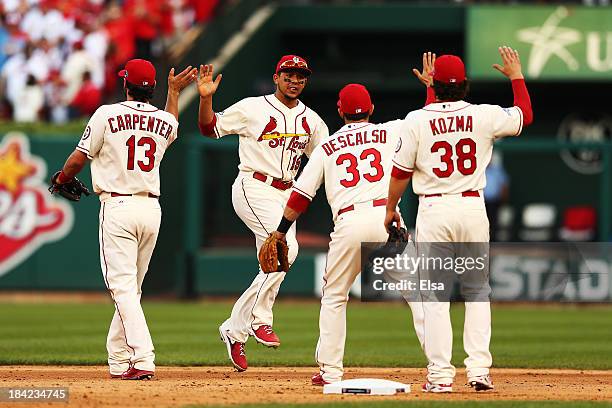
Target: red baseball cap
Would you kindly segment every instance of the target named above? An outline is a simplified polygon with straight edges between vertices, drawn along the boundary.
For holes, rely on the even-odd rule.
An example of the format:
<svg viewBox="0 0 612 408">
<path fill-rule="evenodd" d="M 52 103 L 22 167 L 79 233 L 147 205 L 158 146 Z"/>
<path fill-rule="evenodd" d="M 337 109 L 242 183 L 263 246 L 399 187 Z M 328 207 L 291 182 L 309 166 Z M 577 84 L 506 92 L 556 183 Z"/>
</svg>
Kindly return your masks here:
<svg viewBox="0 0 612 408">
<path fill-rule="evenodd" d="M 355 114 L 369 112 L 372 106 L 370 95 L 367 89 L 362 84 L 349 84 L 340 90 L 339 95 L 338 107 L 343 113 L 350 114 Z"/>
<path fill-rule="evenodd" d="M 452 55 L 443 55 L 435 59 L 434 67 L 433 80 L 445 83 L 462 83 L 466 78 L 464 62 L 458 56 Z"/>
<path fill-rule="evenodd" d="M 275 73 L 278 74 L 283 71 L 296 70 L 301 72 L 307 76 L 311 75 L 312 71 L 308 66 L 307 61 L 303 58 L 299 56 L 295 55 L 286 55 L 281 58 L 277 64 Z"/>
<path fill-rule="evenodd" d="M 133 85 L 142 86 L 156 86 L 155 76 L 156 78 L 156 72 L 155 68 L 151 62 L 143 59 L 132 59 L 127 62 L 124 69 L 118 72 L 118 76 L 123 78 Z"/>
</svg>

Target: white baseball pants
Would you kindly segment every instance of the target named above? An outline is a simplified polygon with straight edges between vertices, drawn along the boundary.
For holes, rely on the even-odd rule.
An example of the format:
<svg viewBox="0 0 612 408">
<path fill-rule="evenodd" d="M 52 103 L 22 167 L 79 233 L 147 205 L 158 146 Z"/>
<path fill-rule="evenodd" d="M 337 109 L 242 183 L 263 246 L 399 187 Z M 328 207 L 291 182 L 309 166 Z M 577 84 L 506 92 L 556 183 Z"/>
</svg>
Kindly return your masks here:
<svg viewBox="0 0 612 408">
<path fill-rule="evenodd" d="M 446 242 L 489 242 L 489 224 L 481 192 L 481 197 L 464 197 L 460 194 L 435 197 L 421 197 L 420 199 L 416 224 L 416 236 L 417 248 L 419 242 L 441 243 Z M 435 384 L 448 384 L 454 382 L 455 368 L 451 363 L 453 335 L 450 317 L 450 302 L 428 302 L 424 301 L 423 305 L 424 317 L 424 350 L 428 360 L 428 380 Z M 490 304 L 487 300 L 475 302 L 465 302 L 465 315 L 463 335 L 464 348 L 468 356 L 464 361 L 468 378 L 488 374 L 492 363 L 492 358 L 489 348 L 491 333 L 491 319 Z"/>
<path fill-rule="evenodd" d="M 115 304 L 115 312 L 109 330 L 107 340 L 108 362 L 111 374 L 115 375 L 123 373 L 133 364 L 137 369 L 155 371 L 154 348 L 143 310 L 140 304 L 142 282 L 148 269 L 150 259 L 155 247 L 161 220 L 161 210 L 158 199 L 140 196 L 122 196 L 103 198 L 100 211 L 99 236 L 101 265 L 105 283 Z"/>
<path fill-rule="evenodd" d="M 282 217 L 286 203 L 292 190 L 281 191 L 252 177 L 252 173 L 240 172 L 232 187 L 232 201 L 236 213 L 255 235 L 256 250 L 255 257 L 257 258 L 260 248 L 270 233 L 276 229 Z M 233 341 L 245 343 L 252 332 L 262 325 L 273 325 L 273 304 L 286 274 L 282 272 L 265 274 L 260 270 L 253 281 L 236 302 L 229 317 L 221 326 Z M 294 223 L 287 233 L 286 237 L 289 250 L 288 256 L 290 265 L 295 261 L 298 251 L 298 244 L 296 238 L 296 223 Z"/>
<path fill-rule="evenodd" d="M 334 230 L 331 235 L 331 240 L 327 257 L 322 294 L 319 324 L 320 334 L 315 354 L 315 358 L 320 368 L 320 372 L 326 382 L 334 382 L 342 380 L 344 370 L 343 362 L 346 334 L 346 311 L 350 288 L 361 271 L 361 244 L 365 242 L 386 242 L 388 235 L 384 227 L 385 206 L 375 207 L 370 202 L 355 205 L 355 210 L 341 214 L 335 221 Z M 413 322 L 420 342 L 422 345 L 422 311 L 421 304 L 410 302 L 410 306 L 413 314 Z"/>
</svg>

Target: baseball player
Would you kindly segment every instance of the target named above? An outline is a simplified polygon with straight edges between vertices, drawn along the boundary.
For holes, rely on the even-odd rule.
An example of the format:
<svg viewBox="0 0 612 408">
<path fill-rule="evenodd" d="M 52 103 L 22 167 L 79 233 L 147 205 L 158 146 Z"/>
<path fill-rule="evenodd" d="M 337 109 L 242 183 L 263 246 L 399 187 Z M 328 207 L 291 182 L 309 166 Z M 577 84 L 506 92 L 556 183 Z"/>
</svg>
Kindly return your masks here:
<svg viewBox="0 0 612 408">
<path fill-rule="evenodd" d="M 278 223 L 300 165 L 302 154 L 310 155 L 316 145 L 328 135 L 328 128 L 320 117 L 298 99 L 307 84 L 311 71 L 305 59 L 295 55 L 285 55 L 278 61 L 273 78 L 276 89 L 274 94 L 247 98 L 239 101 L 222 112 L 216 114 L 212 108 L 212 98 L 222 78 L 219 74 L 213 82 L 213 65 L 201 65 L 198 86 L 200 95 L 199 122 L 201 134 L 215 139 L 230 134 L 239 134 L 239 172 L 232 188 L 232 201 L 236 213 L 254 234 L 257 251 Z M 236 369 L 241 372 L 247 369 L 247 362 L 244 346 L 250 335 L 258 342 L 269 347 L 279 347 L 280 341 L 273 329 L 273 303 L 287 271 L 265 274 L 260 272 L 235 304 L 230 316 L 219 328 L 222 339 L 226 345 L 229 357 Z M 295 260 L 298 250 L 294 227 L 287 233 L 289 265 Z"/>
<path fill-rule="evenodd" d="M 401 131 L 402 143 L 393 160 L 394 165 L 389 190 L 385 222 L 385 227 L 401 220 L 395 208 L 412 177 L 414 192 L 419 195 L 419 207 L 416 222 L 416 243 L 447 243 L 458 242 L 489 243 L 489 226 L 482 193 L 485 183 L 485 170 L 490 160 L 494 140 L 506 136 L 517 136 L 533 119 L 531 103 L 523 77 L 518 53 L 509 47 L 499 47 L 503 65 L 494 64 L 494 68 L 511 80 L 514 97 L 514 106 L 506 109 L 496 105 L 476 105 L 463 101 L 468 91 L 464 65 L 459 56 L 445 55 L 435 59 L 433 77 L 434 103 L 408 114 Z M 424 301 L 424 350 L 429 361 L 427 381 L 423 386 L 424 392 L 451 392 L 456 369 L 451 365 L 452 333 L 448 302 L 436 302 Z M 488 276 L 486 282 L 486 301 L 465 302 L 464 348 L 468 356 L 464 361 L 467 370 L 468 384 L 478 390 L 494 389 L 489 370 L 492 360 L 489 348 L 491 329 Z"/>
<path fill-rule="evenodd" d="M 346 331 L 346 308 L 350 289 L 360 270 L 361 243 L 366 242 L 385 242 L 388 235 L 381 222 L 384 218 L 387 201 L 387 188 L 391 175 L 393 154 L 398 142 L 403 120 L 396 120 L 380 124 L 368 123 L 374 109 L 369 93 L 363 85 L 349 84 L 339 92 L 338 113 L 346 124 L 316 148 L 295 185 L 285 208 L 282 220 L 273 234 L 280 239 L 284 238 L 297 218 L 305 211 L 321 185 L 325 184 L 326 195 L 334 217 L 334 226 L 326 262 L 319 323 L 320 334 L 315 357 L 321 371 L 311 378 L 312 385 L 322 385 L 343 380 L 343 360 Z M 422 311 L 420 303 L 411 304 L 416 333 L 422 345 Z"/>
<path fill-rule="evenodd" d="M 107 338 L 108 363 L 111 377 L 132 380 L 151 379 L 155 373 L 154 349 L 140 301 L 142 284 L 155 246 L 161 220 L 159 168 L 165 152 L 177 137 L 178 123 L 178 95 L 183 88 L 196 79 L 197 69 L 189 67 L 175 77 L 173 68 L 168 77 L 168 112 L 160 110 L 150 104 L 156 84 L 154 66 L 147 60 L 136 59 L 128 61 L 118 75 L 124 79 L 125 102 L 100 106 L 92 116 L 76 149 L 69 157 L 53 183 L 68 183 L 81 171 L 87 160 L 91 160 L 91 173 L 93 187 L 101 202 L 99 223 L 100 260 L 105 284 L 115 304 L 115 311 Z"/>
</svg>

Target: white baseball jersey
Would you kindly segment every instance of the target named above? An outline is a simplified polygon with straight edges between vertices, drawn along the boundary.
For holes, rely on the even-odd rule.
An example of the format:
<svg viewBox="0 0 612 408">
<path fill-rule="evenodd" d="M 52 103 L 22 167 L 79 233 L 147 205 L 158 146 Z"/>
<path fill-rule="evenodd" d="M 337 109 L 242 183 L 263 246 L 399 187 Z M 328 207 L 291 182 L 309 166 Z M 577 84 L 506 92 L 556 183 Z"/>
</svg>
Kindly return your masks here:
<svg viewBox="0 0 612 408">
<path fill-rule="evenodd" d="M 318 115 L 299 101 L 297 107 L 289 108 L 282 103 L 273 95 L 246 98 L 236 103 L 225 110 L 216 114 L 215 134 L 217 138 L 231 134 L 239 134 L 239 155 L 240 159 L 239 170 L 250 172 L 259 172 L 275 178 L 287 181 L 293 180 L 300 166 L 302 152 L 309 156 L 314 148 L 323 139 L 329 135 L 328 128 Z"/>
<path fill-rule="evenodd" d="M 312 200 L 321 184 L 325 183 L 326 195 L 335 217 L 339 210 L 354 204 L 366 202 L 387 197 L 392 165 L 393 154 L 398 142 L 403 120 L 395 120 L 386 123 L 376 124 L 361 122 L 347 124 L 316 147 L 306 166 L 292 189 Z"/>
<path fill-rule="evenodd" d="M 178 122 L 174 116 L 149 104 L 133 101 L 128 101 L 109 105 L 102 105 L 92 116 L 76 149 L 86 154 L 91 161 L 92 182 L 94 190 L 97 194 L 104 192 L 125 194 L 148 193 L 160 196 L 159 168 L 166 149 L 177 138 Z"/>
<path fill-rule="evenodd" d="M 401 145 L 393 160 L 395 166 L 405 171 L 414 171 L 412 183 L 414 191 L 417 195 L 438 194 L 456 194 L 467 191 L 484 189 L 486 183 L 485 170 L 490 161 L 494 139 L 506 136 L 518 136 L 522 130 L 523 116 L 521 109 L 517 107 L 505 108 L 495 105 L 474 105 L 463 101 L 434 103 L 408 113 L 401 131 Z"/>
</svg>

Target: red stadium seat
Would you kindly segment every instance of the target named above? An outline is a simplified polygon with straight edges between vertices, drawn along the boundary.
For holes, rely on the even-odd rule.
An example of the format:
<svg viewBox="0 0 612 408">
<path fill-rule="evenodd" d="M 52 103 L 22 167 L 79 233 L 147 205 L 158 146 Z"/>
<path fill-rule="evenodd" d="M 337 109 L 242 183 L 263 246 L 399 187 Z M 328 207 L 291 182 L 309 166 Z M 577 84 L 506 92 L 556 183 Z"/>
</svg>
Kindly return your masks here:
<svg viewBox="0 0 612 408">
<path fill-rule="evenodd" d="M 562 226 L 559 235 L 562 240 L 567 241 L 590 241 L 595 238 L 596 224 L 596 210 L 591 206 L 576 206 L 567 208 L 564 212 Z"/>
</svg>

